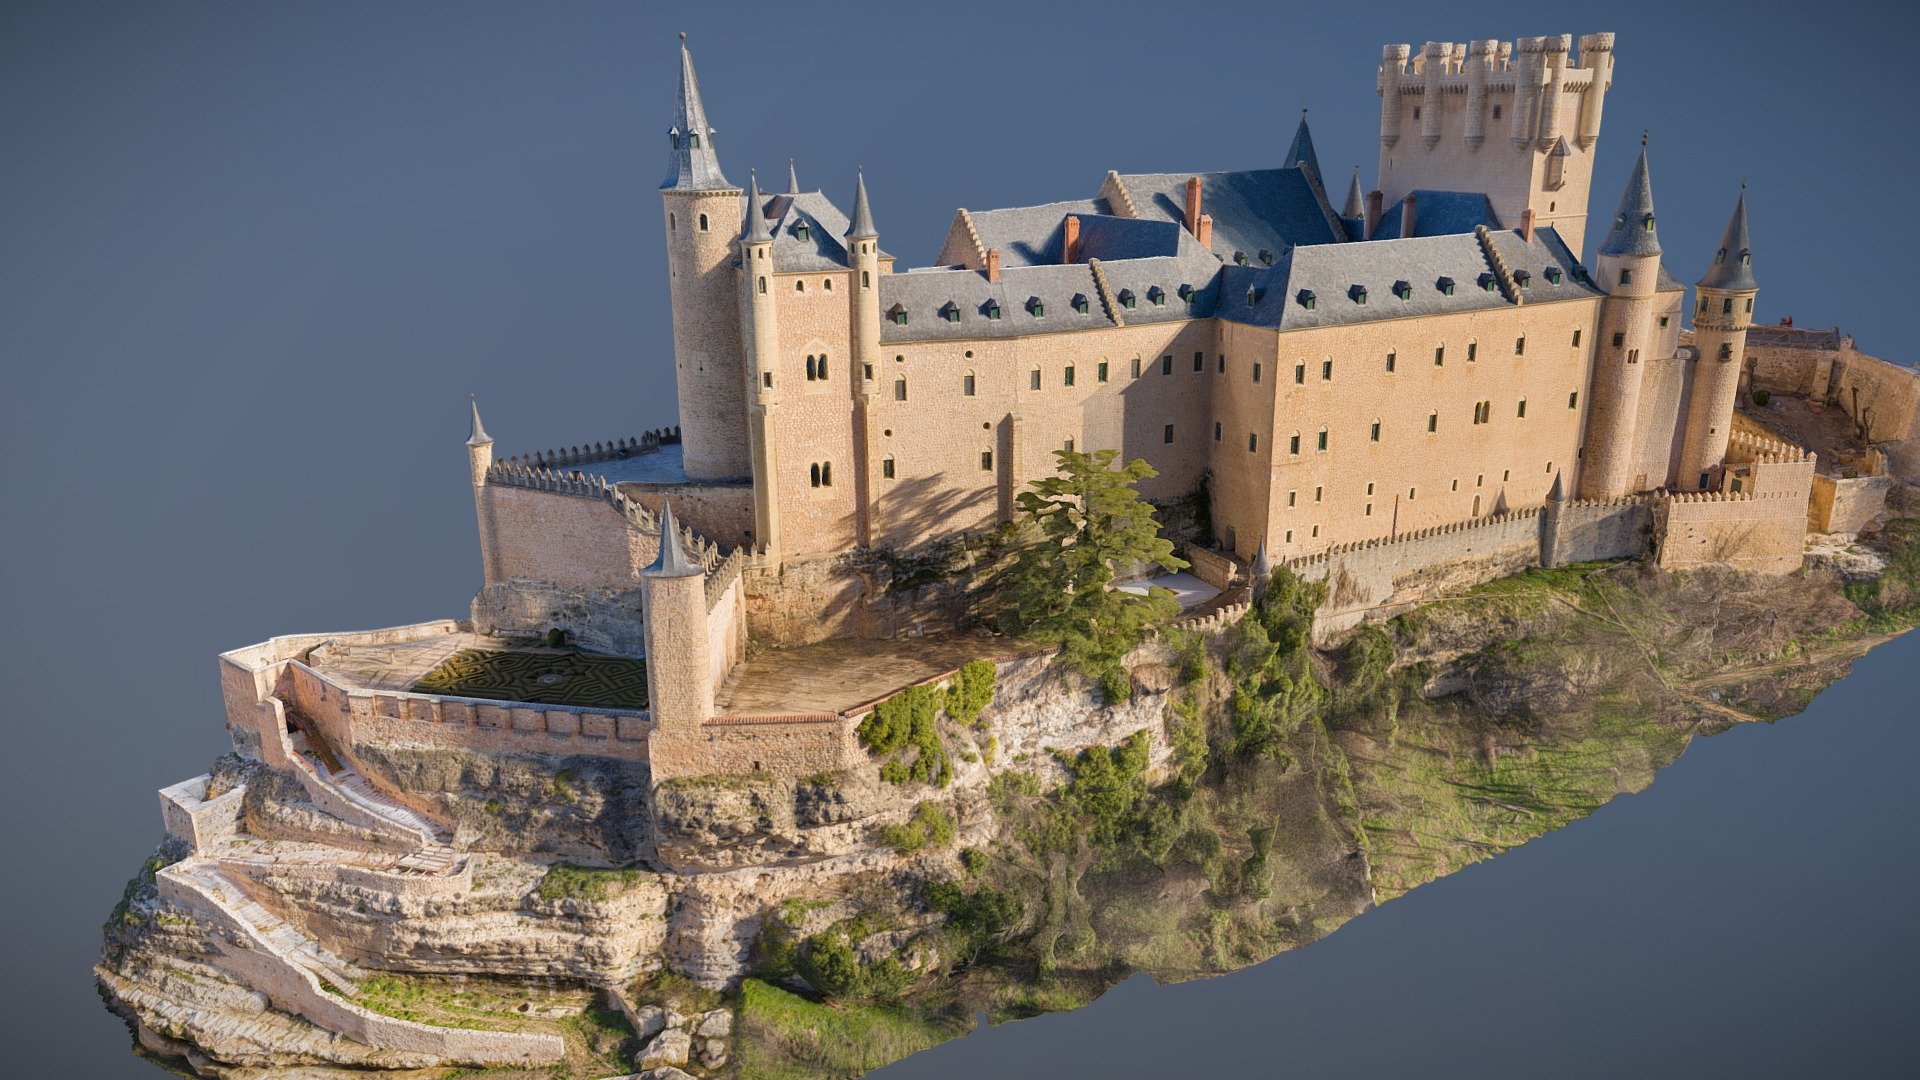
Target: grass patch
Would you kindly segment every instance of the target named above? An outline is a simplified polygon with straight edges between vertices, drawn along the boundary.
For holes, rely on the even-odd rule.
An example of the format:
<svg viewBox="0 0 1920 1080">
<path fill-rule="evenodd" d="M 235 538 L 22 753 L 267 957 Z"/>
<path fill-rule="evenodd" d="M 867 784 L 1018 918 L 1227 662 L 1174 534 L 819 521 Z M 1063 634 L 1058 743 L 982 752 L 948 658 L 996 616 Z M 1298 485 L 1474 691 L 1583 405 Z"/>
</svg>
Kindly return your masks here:
<svg viewBox="0 0 1920 1080">
<path fill-rule="evenodd" d="M 583 867 L 567 864 L 554 864 L 544 875 L 535 893 L 541 900 L 552 901 L 571 899 L 596 902 L 608 900 L 644 878 L 646 872 L 633 869 L 603 869 Z"/>
<path fill-rule="evenodd" d="M 818 1080 L 822 1078 L 854 1077 L 936 1045 L 960 1033 L 955 1029 L 893 1007 L 849 1004 L 833 1006 L 817 1003 L 751 977 L 743 983 L 741 1015 L 736 1050 L 742 1080 Z"/>
</svg>

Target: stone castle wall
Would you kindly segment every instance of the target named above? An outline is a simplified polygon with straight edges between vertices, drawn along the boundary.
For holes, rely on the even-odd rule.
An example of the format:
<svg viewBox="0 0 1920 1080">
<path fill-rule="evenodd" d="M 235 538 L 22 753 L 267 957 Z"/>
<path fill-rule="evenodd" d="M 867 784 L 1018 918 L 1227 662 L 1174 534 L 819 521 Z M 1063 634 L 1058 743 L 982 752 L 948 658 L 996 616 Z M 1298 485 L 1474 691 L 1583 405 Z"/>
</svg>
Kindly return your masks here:
<svg viewBox="0 0 1920 1080">
<path fill-rule="evenodd" d="M 1383 617 L 1425 600 L 1537 565 L 1540 554 L 1541 510 L 1531 508 L 1474 522 L 1440 526 L 1389 540 L 1362 543 L 1288 561 L 1288 568 L 1305 580 L 1326 582 L 1327 596 L 1316 616 L 1315 633 L 1325 636 L 1350 628 L 1367 619 Z"/>
<path fill-rule="evenodd" d="M 1809 507 L 1809 526 L 1814 532 L 1831 533 L 1859 533 L 1884 511 L 1887 498 L 1894 486 L 1893 476 L 1880 475 L 1846 478 L 1817 473 L 1812 477 Z"/>
<path fill-rule="evenodd" d="M 631 588 L 637 583 L 638 573 L 658 555 L 658 537 L 647 533 L 605 499 L 489 482 L 482 490 L 482 504 L 489 519 L 495 551 L 496 578 L 500 581 L 527 579 L 548 582 L 568 589 L 611 590 Z"/>
<path fill-rule="evenodd" d="M 1806 497 L 1785 493 L 1751 495 L 1710 492 L 1669 496 L 1656 514 L 1662 533 L 1656 556 L 1661 569 L 1679 570 L 1724 563 L 1739 569 L 1769 573 L 1792 573 L 1802 565 L 1807 522 Z"/>
</svg>

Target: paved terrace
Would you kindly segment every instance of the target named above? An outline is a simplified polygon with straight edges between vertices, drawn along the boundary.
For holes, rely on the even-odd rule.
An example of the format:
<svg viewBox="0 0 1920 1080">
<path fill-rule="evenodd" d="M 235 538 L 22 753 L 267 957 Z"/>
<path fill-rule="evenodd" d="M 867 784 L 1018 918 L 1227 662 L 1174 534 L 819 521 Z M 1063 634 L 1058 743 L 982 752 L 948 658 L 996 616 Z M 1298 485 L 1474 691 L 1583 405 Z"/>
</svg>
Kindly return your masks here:
<svg viewBox="0 0 1920 1080">
<path fill-rule="evenodd" d="M 1020 643 L 1006 639 L 961 634 L 879 640 L 836 640 L 811 645 L 763 650 L 739 666 L 716 696 L 716 711 L 725 714 L 846 712 L 908 686 L 952 671 L 971 660 L 1002 657 L 1020 651 Z"/>
</svg>

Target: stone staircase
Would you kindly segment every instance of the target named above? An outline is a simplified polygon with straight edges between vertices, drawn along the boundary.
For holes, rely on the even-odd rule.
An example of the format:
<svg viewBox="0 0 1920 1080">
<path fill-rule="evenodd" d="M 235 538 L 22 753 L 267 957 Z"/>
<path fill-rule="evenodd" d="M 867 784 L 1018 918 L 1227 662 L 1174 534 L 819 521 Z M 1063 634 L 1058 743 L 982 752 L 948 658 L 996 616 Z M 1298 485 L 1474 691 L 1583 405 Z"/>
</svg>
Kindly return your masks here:
<svg viewBox="0 0 1920 1080">
<path fill-rule="evenodd" d="M 316 940 L 251 898 L 213 862 L 198 862 L 178 867 L 179 873 L 224 907 L 229 915 L 245 923 L 265 941 L 273 955 L 285 962 L 310 972 L 342 993 L 351 996 L 358 992 L 359 984 L 367 975 L 363 970 L 327 949 Z"/>
<path fill-rule="evenodd" d="M 361 774 L 303 732 L 295 732 L 292 737 L 293 747 L 313 765 L 315 773 L 355 806 L 419 838 L 419 845 L 414 851 L 404 854 L 392 864 L 393 868 L 428 874 L 451 873 L 458 855 L 450 845 L 451 837 L 433 820 L 397 802 L 379 791 Z"/>
</svg>

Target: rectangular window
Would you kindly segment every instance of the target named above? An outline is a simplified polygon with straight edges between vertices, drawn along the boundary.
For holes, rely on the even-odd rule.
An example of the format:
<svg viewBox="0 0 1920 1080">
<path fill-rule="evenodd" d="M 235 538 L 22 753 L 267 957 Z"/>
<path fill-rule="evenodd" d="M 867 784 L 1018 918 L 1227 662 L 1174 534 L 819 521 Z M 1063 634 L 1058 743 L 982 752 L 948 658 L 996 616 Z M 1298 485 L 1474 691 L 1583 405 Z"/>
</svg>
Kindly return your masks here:
<svg viewBox="0 0 1920 1080">
<path fill-rule="evenodd" d="M 976 395 L 976 377 L 970 374 L 963 377 L 963 395 L 970 397 Z"/>
<path fill-rule="evenodd" d="M 1257 452 L 1258 438 L 1257 433 L 1250 433 L 1248 441 L 1249 452 Z M 1297 435 L 1295 441 L 1297 445 Z"/>
<path fill-rule="evenodd" d="M 1317 450 L 1323 452 L 1327 450 L 1328 446 L 1328 432 L 1323 429 L 1317 433 Z"/>
<path fill-rule="evenodd" d="M 773 373 L 766 371 L 763 375 L 763 388 L 772 388 L 773 384 Z"/>
<path fill-rule="evenodd" d="M 896 474 L 896 467 L 894 458 L 889 457 L 882 460 L 882 474 L 884 479 L 894 479 Z"/>
<path fill-rule="evenodd" d="M 1333 361 L 1327 360 L 1322 363 L 1322 377 L 1323 381 L 1331 381 L 1333 370 Z"/>
<path fill-rule="evenodd" d="M 1296 506 L 1297 498 L 1297 491 L 1289 491 L 1287 494 L 1287 506 L 1290 508 Z"/>
<path fill-rule="evenodd" d="M 1097 381 L 1101 383 L 1106 383 L 1109 378 L 1109 363 L 1105 361 L 1098 362 L 1096 374 Z"/>
<path fill-rule="evenodd" d="M 1475 362 L 1477 359 L 1477 342 L 1470 342 L 1467 347 L 1466 358 L 1467 362 Z"/>
<path fill-rule="evenodd" d="M 1417 487 L 1410 487 L 1408 497 L 1409 501 L 1415 500 L 1417 493 Z"/>
<path fill-rule="evenodd" d="M 1665 328 L 1669 326 L 1670 316 L 1666 315 L 1660 315 L 1658 322 L 1659 328 Z M 1730 305 L 1731 301 L 1727 301 L 1728 306 L 1723 313 L 1730 313 Z"/>
<path fill-rule="evenodd" d="M 1300 451 L 1300 437 L 1297 433 L 1289 437 L 1289 453 L 1292 455 L 1298 455 Z M 1252 449 L 1252 441 L 1254 436 L 1250 435 L 1249 439 L 1250 443 L 1250 449 Z"/>
<path fill-rule="evenodd" d="M 1434 360 L 1435 366 L 1443 366 L 1444 362 L 1444 346 L 1437 346 L 1434 353 Z"/>
<path fill-rule="evenodd" d="M 1437 413 L 1430 413 L 1428 421 L 1427 430 L 1431 433 L 1437 432 Z"/>
<path fill-rule="evenodd" d="M 1173 367 L 1173 358 L 1170 354 L 1162 357 L 1161 367 L 1163 375 L 1170 375 Z"/>
<path fill-rule="evenodd" d="M 1314 502 L 1318 503 L 1323 501 L 1323 487 L 1317 485 L 1314 491 Z"/>
<path fill-rule="evenodd" d="M 1139 378 L 1141 374 L 1142 360 L 1138 357 L 1134 357 L 1131 362 L 1131 378 Z"/>
<path fill-rule="evenodd" d="M 1376 443 L 1380 441 L 1381 425 L 1381 421 L 1374 421 L 1371 426 L 1370 431 L 1370 440 Z"/>
<path fill-rule="evenodd" d="M 1163 443 L 1171 444 L 1174 440 L 1174 425 L 1168 424 L 1163 427 Z"/>
<path fill-rule="evenodd" d="M 1629 268 L 1622 268 L 1619 274 L 1619 284 L 1626 285 L 1632 283 L 1632 270 Z"/>
<path fill-rule="evenodd" d="M 1507 482 L 1510 478 L 1510 469 L 1504 469 L 1502 476 L 1502 483 Z"/>
<path fill-rule="evenodd" d="M 1293 534 L 1291 530 L 1286 530 L 1284 534 L 1284 543 L 1291 543 Z"/>
<path fill-rule="evenodd" d="M 1069 365 L 1064 370 L 1064 386 L 1071 387 L 1075 385 L 1075 366 Z"/>
<path fill-rule="evenodd" d="M 1459 483 L 1458 479 L 1456 478 L 1451 481 L 1450 490 L 1457 492 Z"/>
<path fill-rule="evenodd" d="M 1578 347 L 1581 341 L 1582 331 L 1580 328 L 1575 328 L 1572 333 L 1572 337 L 1571 346 Z"/>
<path fill-rule="evenodd" d="M 1263 365 L 1256 361 L 1252 366 L 1252 381 L 1258 384 L 1261 380 Z"/>
<path fill-rule="evenodd" d="M 898 378 L 895 383 L 895 392 L 894 396 L 896 401 L 903 401 L 907 400 L 907 384 L 905 378 Z"/>
<path fill-rule="evenodd" d="M 1371 516 L 1373 505 L 1370 503 L 1366 503 L 1364 509 L 1365 516 Z"/>
<path fill-rule="evenodd" d="M 993 453 L 990 449 L 986 451 L 982 451 L 980 457 L 982 471 L 991 471 L 993 467 Z"/>
<path fill-rule="evenodd" d="M 1217 374 L 1225 374 L 1226 370 L 1226 358 L 1224 354 L 1220 354 L 1217 359 Z"/>
<path fill-rule="evenodd" d="M 1304 384 L 1305 364 L 1301 363 L 1296 366 L 1294 374 L 1296 384 Z"/>
<path fill-rule="evenodd" d="M 1619 348 L 1624 346 L 1624 332 L 1617 332 L 1613 334 L 1612 341 L 1612 347 Z"/>
<path fill-rule="evenodd" d="M 1069 438 L 1064 441 L 1063 448 L 1065 451 L 1070 453 L 1074 451 L 1075 447 L 1075 439 Z"/>
<path fill-rule="evenodd" d="M 1204 351 L 1197 351 L 1194 355 L 1193 370 L 1196 374 L 1202 372 L 1204 368 Z"/>
<path fill-rule="evenodd" d="M 863 364 L 863 379 L 870 381 L 873 379 L 873 366 L 870 362 Z"/>
<path fill-rule="evenodd" d="M 1569 393 L 1568 408 L 1573 409 L 1577 408 L 1578 391 L 1574 391 Z"/>
<path fill-rule="evenodd" d="M 1523 356 L 1525 352 L 1525 348 L 1526 340 L 1524 334 L 1516 339 L 1515 352 L 1515 356 Z"/>
<path fill-rule="evenodd" d="M 1484 480 L 1484 474 L 1477 474 L 1475 484 L 1476 488 L 1483 486 Z"/>
<path fill-rule="evenodd" d="M 1311 527 L 1311 536 L 1317 538 L 1319 534 L 1320 526 L 1316 524 Z"/>
<path fill-rule="evenodd" d="M 1385 367 L 1387 372 L 1391 373 L 1395 371 L 1397 357 L 1397 353 L 1390 351 L 1386 357 Z"/>
<path fill-rule="evenodd" d="M 1032 369 L 1030 373 L 1030 389 L 1037 391 L 1041 389 L 1042 374 L 1040 369 Z"/>
<path fill-rule="evenodd" d="M 1523 419 L 1526 415 L 1526 399 L 1523 398 L 1518 401 L 1517 410 L 1517 416 Z"/>
<path fill-rule="evenodd" d="M 1222 435 L 1222 424 L 1216 420 L 1213 426 L 1213 437 L 1216 442 L 1221 441 Z"/>
<path fill-rule="evenodd" d="M 1627 362 L 1630 364 L 1637 364 L 1639 352 L 1639 349 L 1630 349 L 1627 355 Z"/>
</svg>

